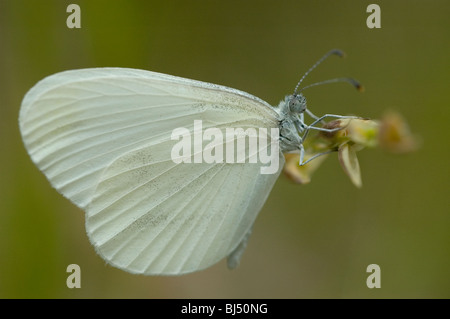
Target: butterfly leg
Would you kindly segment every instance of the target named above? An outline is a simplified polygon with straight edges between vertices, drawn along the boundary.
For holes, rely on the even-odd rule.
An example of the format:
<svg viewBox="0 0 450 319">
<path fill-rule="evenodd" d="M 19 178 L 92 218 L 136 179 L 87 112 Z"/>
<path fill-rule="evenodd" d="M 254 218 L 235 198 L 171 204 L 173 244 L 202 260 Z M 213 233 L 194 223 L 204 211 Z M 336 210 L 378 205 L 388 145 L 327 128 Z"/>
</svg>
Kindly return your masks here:
<svg viewBox="0 0 450 319">
<path fill-rule="evenodd" d="M 330 129 L 317 128 L 313 126 L 327 118 L 349 119 L 361 119 L 361 117 L 353 116 L 346 116 L 331 114 L 326 114 L 318 118 L 312 123 L 307 127 L 318 130 L 326 131 L 330 132 Z"/>
<path fill-rule="evenodd" d="M 316 130 L 318 131 L 329 132 L 327 133 L 338 131 L 342 129 L 342 127 L 333 128 L 331 129 L 317 127 L 313 126 L 322 121 L 326 118 L 350 119 L 360 119 L 360 117 L 352 116 L 345 116 L 330 114 L 326 114 L 318 118 L 312 123 L 305 128 L 304 133 L 302 137 L 302 140 L 306 140 L 305 139 L 310 129 Z"/>
<path fill-rule="evenodd" d="M 313 156 L 307 160 L 303 162 L 304 161 L 300 160 L 299 166 L 303 166 L 305 165 L 314 159 L 320 156 L 332 153 L 333 152 L 335 152 L 335 150 L 329 150 L 329 151 L 318 153 Z"/>
</svg>

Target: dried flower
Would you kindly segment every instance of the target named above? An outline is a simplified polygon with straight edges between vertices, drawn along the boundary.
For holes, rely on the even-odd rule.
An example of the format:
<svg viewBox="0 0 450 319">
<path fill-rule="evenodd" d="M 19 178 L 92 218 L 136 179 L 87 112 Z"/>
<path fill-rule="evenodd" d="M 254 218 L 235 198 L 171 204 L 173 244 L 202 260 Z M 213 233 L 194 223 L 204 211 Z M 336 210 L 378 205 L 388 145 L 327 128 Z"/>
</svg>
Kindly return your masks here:
<svg viewBox="0 0 450 319">
<path fill-rule="evenodd" d="M 393 111 L 388 111 L 382 118 L 379 130 L 378 139 L 380 147 L 389 152 L 398 154 L 402 153 L 406 153 L 414 151 L 418 148 L 418 138 L 412 134 L 406 122 L 402 116 L 398 113 Z"/>
</svg>

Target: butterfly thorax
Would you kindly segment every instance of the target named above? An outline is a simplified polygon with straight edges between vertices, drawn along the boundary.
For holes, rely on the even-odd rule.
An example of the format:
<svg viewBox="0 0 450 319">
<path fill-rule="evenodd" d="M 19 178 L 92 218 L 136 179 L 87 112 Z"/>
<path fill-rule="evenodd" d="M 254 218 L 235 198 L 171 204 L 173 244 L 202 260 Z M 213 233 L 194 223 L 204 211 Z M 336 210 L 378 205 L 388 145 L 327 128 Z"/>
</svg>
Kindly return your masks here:
<svg viewBox="0 0 450 319">
<path fill-rule="evenodd" d="M 289 152 L 299 150 L 302 142 L 302 138 L 300 134 L 304 131 L 305 125 L 303 121 L 303 115 L 306 108 L 306 98 L 301 94 L 287 95 L 284 100 L 279 103 L 277 110 L 279 117 L 280 143 L 280 148 L 282 152 Z"/>
</svg>

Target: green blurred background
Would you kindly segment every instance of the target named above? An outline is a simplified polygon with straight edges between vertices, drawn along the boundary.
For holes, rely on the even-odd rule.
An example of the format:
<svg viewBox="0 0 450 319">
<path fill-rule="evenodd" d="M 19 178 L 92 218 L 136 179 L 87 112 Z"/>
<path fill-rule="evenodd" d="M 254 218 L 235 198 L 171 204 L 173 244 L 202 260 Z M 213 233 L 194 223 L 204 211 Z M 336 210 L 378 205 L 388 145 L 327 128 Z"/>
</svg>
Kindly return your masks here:
<svg viewBox="0 0 450 319">
<path fill-rule="evenodd" d="M 0 298 L 433 298 L 450 298 L 450 258 L 449 163 L 450 4 L 449 0 L 345 1 L 176 1 L 104 0 L 76 1 L 0 0 Z M 334 153 L 322 166 L 309 185 L 295 185 L 281 175 L 258 218 L 248 248 L 238 269 L 229 272 L 224 261 L 204 271 L 178 277 L 148 277 L 132 275 L 106 265 L 90 245 L 84 229 L 84 213 L 57 193 L 33 164 L 24 149 L 17 124 L 20 103 L 25 93 L 42 77 L 67 69 L 110 66 L 146 69 L 229 86 L 251 93 L 274 105 L 293 90 L 301 75 L 323 54 L 334 47 L 347 52 L 347 59 L 330 58 L 307 78 L 305 84 L 340 76 L 351 76 L 360 80 L 367 90 L 360 94 L 343 83 L 306 90 L 310 110 L 316 113 L 356 114 L 379 119 L 386 109 L 399 110 L 423 142 L 418 152 L 395 156 L 374 148 L 358 152 L 365 186 L 357 190 L 344 174 Z M 72 2 L 81 6 L 81 29 L 68 29 L 66 8 Z M 372 2 L 381 6 L 381 29 L 368 29 L 366 8 Z M 81 289 L 68 289 L 66 267 L 73 262 L 81 267 Z M 373 262 L 381 267 L 381 289 L 368 289 L 366 267 Z"/>
</svg>

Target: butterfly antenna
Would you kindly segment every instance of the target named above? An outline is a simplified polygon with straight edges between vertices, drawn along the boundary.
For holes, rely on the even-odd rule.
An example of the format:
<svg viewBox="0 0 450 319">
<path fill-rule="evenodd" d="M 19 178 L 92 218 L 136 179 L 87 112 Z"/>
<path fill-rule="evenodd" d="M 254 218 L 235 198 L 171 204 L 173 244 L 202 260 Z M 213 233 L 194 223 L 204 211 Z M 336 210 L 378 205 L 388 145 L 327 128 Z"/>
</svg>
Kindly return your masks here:
<svg viewBox="0 0 450 319">
<path fill-rule="evenodd" d="M 296 95 L 299 87 L 302 82 L 311 71 L 313 70 L 326 59 L 330 56 L 333 55 L 337 55 L 340 57 L 344 57 L 345 55 L 346 54 L 342 51 L 337 49 L 333 49 L 327 53 L 314 64 L 302 77 L 299 81 L 297 85 L 294 90 L 294 95 Z"/>
<path fill-rule="evenodd" d="M 302 88 L 298 93 L 300 93 L 304 90 L 308 88 L 320 85 L 332 83 L 342 82 L 346 82 L 350 84 L 356 88 L 357 90 L 361 92 L 364 91 L 364 87 L 356 80 L 352 78 L 334 78 L 336 79 L 332 79 L 319 82 L 311 84 Z"/>
</svg>

